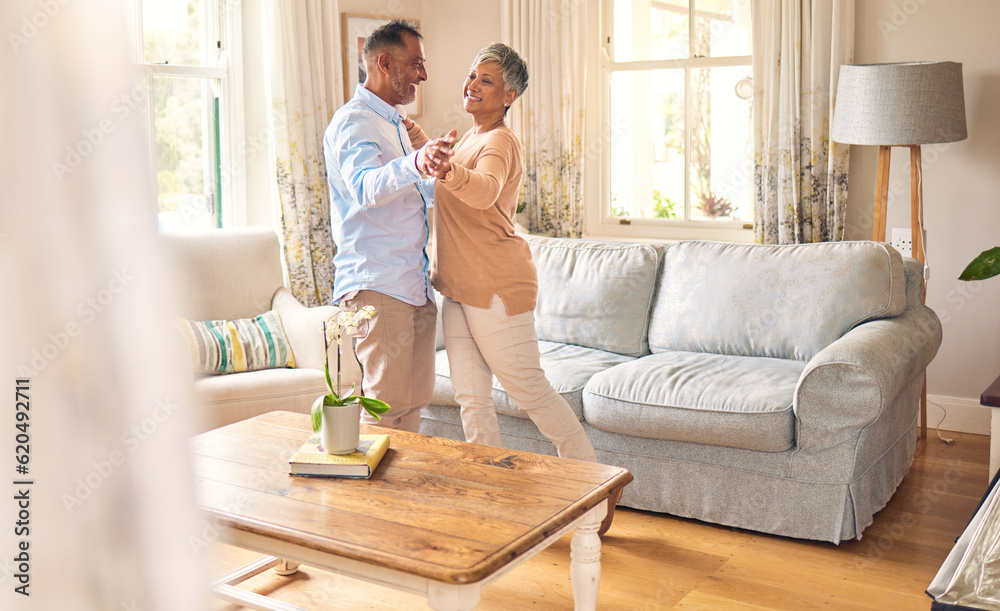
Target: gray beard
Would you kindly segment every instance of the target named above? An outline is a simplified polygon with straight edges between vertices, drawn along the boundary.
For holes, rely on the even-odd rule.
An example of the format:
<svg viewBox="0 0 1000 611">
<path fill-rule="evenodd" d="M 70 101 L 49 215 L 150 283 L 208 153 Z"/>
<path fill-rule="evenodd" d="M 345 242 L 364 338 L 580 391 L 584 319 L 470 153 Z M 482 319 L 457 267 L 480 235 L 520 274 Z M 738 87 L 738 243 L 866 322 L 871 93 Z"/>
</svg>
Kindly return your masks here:
<svg viewBox="0 0 1000 611">
<path fill-rule="evenodd" d="M 400 104 L 405 105 L 412 103 L 415 99 L 415 92 L 411 93 L 409 86 L 410 82 L 404 82 L 400 73 L 396 73 L 392 75 L 391 83 L 393 90 L 401 101 Z"/>
</svg>

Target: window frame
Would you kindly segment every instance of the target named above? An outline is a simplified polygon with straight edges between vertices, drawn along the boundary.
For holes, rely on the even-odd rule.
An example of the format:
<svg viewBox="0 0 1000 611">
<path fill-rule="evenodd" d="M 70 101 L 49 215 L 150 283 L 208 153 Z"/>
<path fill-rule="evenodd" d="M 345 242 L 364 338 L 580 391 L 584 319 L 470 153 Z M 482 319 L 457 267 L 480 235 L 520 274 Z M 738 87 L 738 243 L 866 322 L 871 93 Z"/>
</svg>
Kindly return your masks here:
<svg viewBox="0 0 1000 611">
<path fill-rule="evenodd" d="M 701 239 L 748 243 L 754 240 L 752 220 L 689 220 L 691 202 L 685 197 L 685 219 L 663 219 L 613 216 L 611 209 L 611 181 L 610 142 L 612 138 L 610 87 L 612 74 L 616 72 L 647 71 L 662 69 L 685 69 L 685 126 L 691 126 L 691 71 L 695 69 L 737 66 L 752 67 L 752 55 L 715 57 L 693 56 L 696 24 L 692 2 L 688 6 L 689 58 L 613 62 L 614 0 L 600 0 L 591 34 L 598 37 L 599 45 L 592 45 L 590 65 L 596 68 L 597 80 L 595 105 L 598 112 L 590 113 L 587 122 L 588 142 L 599 143 L 592 148 L 599 152 L 599 160 L 587 155 L 588 161 L 597 161 L 598 175 L 588 180 L 588 188 L 596 189 L 597 196 L 588 198 L 585 208 L 585 235 L 589 237 L 606 237 L 618 239 L 648 239 L 666 241 Z M 692 130 L 685 129 L 685 150 L 691 151 Z M 685 175 L 685 194 L 690 192 L 690 160 Z"/>
<path fill-rule="evenodd" d="M 237 227 L 247 225 L 246 190 L 246 162 L 244 114 L 242 30 L 242 3 L 225 0 L 205 0 L 210 11 L 211 31 L 207 33 L 207 43 L 216 42 L 218 47 L 216 66 L 147 63 L 144 57 L 143 0 L 132 0 L 134 23 L 133 39 L 135 43 L 133 62 L 133 75 L 142 79 L 145 102 L 149 177 L 156 193 L 157 177 L 155 147 L 156 140 L 154 82 L 156 78 L 171 77 L 219 80 L 219 166 L 217 170 L 221 184 L 221 202 L 215 205 L 220 214 L 215 226 L 224 227 Z"/>
</svg>

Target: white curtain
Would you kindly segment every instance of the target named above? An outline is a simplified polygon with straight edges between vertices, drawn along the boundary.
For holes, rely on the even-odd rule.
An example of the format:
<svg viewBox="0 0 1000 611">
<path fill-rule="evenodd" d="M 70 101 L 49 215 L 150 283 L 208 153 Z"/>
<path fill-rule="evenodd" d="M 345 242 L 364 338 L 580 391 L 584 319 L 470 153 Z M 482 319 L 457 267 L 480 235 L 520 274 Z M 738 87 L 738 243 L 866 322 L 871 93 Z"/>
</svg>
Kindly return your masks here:
<svg viewBox="0 0 1000 611">
<path fill-rule="evenodd" d="M 303 303 L 310 306 L 328 304 L 332 296 L 334 246 L 331 233 L 329 196 L 322 144 L 324 132 L 335 110 L 344 103 L 339 22 L 339 3 L 335 0 L 264 1 L 267 54 L 271 108 L 269 123 L 275 149 L 275 171 L 280 201 L 280 215 L 285 259 L 292 293 Z"/>
<path fill-rule="evenodd" d="M 0 4 L 0 19 L 18 39 L 0 49 L 0 111 L 6 119 L 0 125 L 0 172 L 3 188 L 0 221 L 0 363 L 4 400 L 0 453 L 4 458 L 0 576 L 0 610 L 72 609 L 77 611 L 210 609 L 206 592 L 210 578 L 202 544 L 212 524 L 197 513 L 187 450 L 193 415 L 185 400 L 191 372 L 182 373 L 172 348 L 174 286 L 158 250 L 156 191 L 149 179 L 144 101 L 135 102 L 136 85 L 127 35 L 133 25 L 120 0 L 40 4 L 35 0 L 9 0 Z"/>
<path fill-rule="evenodd" d="M 755 236 L 757 243 L 776 244 L 843 240 L 847 198 L 848 146 L 831 142 L 829 135 L 840 65 L 853 63 L 854 33 L 854 0 L 755 0 L 752 4 L 753 44 L 755 94 L 753 104 L 754 138 Z"/>
<path fill-rule="evenodd" d="M 561 237 L 581 237 L 583 228 L 584 110 L 586 87 L 586 63 L 585 40 L 587 21 L 586 4 L 564 0 L 505 0 L 502 15 L 502 38 L 526 60 L 529 70 L 529 86 L 523 97 L 511 107 L 509 124 L 521 140 L 525 165 L 522 197 L 531 232 Z"/>
</svg>

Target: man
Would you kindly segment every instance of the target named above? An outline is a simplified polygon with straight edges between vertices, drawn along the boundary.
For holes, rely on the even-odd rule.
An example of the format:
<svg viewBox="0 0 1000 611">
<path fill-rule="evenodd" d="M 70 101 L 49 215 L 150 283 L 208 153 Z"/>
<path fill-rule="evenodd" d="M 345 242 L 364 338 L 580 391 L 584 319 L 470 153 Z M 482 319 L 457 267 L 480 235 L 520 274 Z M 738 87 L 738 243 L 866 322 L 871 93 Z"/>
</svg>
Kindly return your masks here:
<svg viewBox="0 0 1000 611">
<path fill-rule="evenodd" d="M 416 432 L 420 423 L 420 410 L 428 404 L 433 390 L 437 307 L 429 280 L 426 248 L 428 237 L 427 208 L 433 197 L 432 181 L 423 178 L 434 175 L 434 158 L 450 155 L 450 139 L 427 140 L 421 129 L 395 108 L 415 100 L 417 86 L 427 78 L 421 36 L 413 24 L 396 19 L 375 30 L 364 43 L 363 56 L 367 73 L 364 83 L 358 86 L 352 99 L 336 112 L 324 135 L 324 149 L 332 206 L 332 228 L 337 250 L 333 263 L 336 269 L 333 301 L 349 309 L 372 304 L 376 310 L 355 350 L 363 369 L 363 393 L 388 403 L 392 409 L 377 422 L 362 410 L 363 422 Z"/>
</svg>

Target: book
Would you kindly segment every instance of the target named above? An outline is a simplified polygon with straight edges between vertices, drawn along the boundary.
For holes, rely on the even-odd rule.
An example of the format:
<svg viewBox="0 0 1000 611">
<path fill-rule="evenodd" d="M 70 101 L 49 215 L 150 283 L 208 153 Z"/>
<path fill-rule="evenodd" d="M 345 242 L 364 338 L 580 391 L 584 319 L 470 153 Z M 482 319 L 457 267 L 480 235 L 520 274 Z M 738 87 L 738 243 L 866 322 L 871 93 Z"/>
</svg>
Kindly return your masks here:
<svg viewBox="0 0 1000 611">
<path fill-rule="evenodd" d="M 337 455 L 326 453 L 321 446 L 319 433 L 314 433 L 289 460 L 290 475 L 356 478 L 369 478 L 376 467 L 389 448 L 389 436 L 385 434 L 360 435 L 360 442 L 357 450 L 351 454 Z"/>
</svg>

